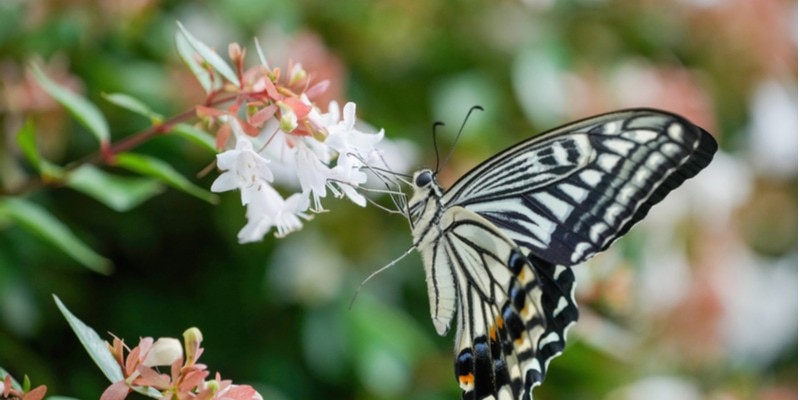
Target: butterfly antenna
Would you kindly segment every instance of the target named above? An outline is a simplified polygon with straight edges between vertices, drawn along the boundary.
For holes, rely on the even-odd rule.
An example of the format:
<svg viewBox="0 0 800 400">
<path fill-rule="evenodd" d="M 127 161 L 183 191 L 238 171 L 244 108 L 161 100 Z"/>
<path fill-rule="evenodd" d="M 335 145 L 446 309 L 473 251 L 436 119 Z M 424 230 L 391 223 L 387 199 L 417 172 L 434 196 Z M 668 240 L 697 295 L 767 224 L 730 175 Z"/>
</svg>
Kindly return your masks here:
<svg viewBox="0 0 800 400">
<path fill-rule="evenodd" d="M 348 307 L 348 310 L 352 309 L 352 307 L 358 295 L 367 282 L 375 276 L 393 266 L 411 253 L 415 248 L 413 245 L 400 256 L 388 264 L 373 272 L 362 281 L 356 290 L 352 297 Z"/>
<path fill-rule="evenodd" d="M 455 149 L 455 143 L 457 143 L 472 113 L 476 110 L 484 111 L 483 107 L 479 106 L 480 105 L 476 105 L 471 107 L 466 115 L 458 132 L 455 139 L 454 144 L 450 149 L 445 159 L 444 160 L 445 165 L 452 155 Z M 437 172 L 438 170 L 438 162 L 437 164 Z"/>
<path fill-rule="evenodd" d="M 436 166 L 433 173 L 437 173 L 439 171 L 440 163 L 440 156 L 438 147 L 437 136 L 437 128 L 441 126 L 445 126 L 444 122 L 438 121 L 433 124 L 432 129 L 433 143 L 434 149 L 436 156 Z"/>
<path fill-rule="evenodd" d="M 399 190 L 393 190 L 390 185 L 396 185 L 399 189 L 400 185 L 395 181 L 399 180 L 408 183 L 404 178 L 410 179 L 411 175 L 396 172 L 391 170 L 383 156 L 379 153 L 379 158 L 386 168 L 381 168 L 370 165 L 359 155 L 355 153 L 348 153 L 348 156 L 355 158 L 362 163 L 363 167 L 372 172 L 382 183 L 386 190 L 363 188 L 358 188 L 366 192 L 376 192 L 388 194 L 397 210 L 391 210 L 379 204 L 367 197 L 366 199 L 372 204 L 383 210 L 392 213 L 398 213 L 405 216 L 408 215 L 405 208 L 405 194 Z"/>
</svg>

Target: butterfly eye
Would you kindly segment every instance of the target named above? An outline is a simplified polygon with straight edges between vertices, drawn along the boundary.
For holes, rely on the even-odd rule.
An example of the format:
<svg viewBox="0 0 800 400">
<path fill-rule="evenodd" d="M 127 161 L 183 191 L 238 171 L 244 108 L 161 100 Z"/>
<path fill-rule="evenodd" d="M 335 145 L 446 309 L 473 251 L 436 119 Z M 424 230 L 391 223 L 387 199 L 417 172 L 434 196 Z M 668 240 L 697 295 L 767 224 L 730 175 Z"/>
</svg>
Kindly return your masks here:
<svg viewBox="0 0 800 400">
<path fill-rule="evenodd" d="M 432 175 L 431 171 L 427 170 L 422 170 L 424 171 L 419 172 L 416 177 L 415 180 L 415 185 L 420 188 L 427 186 L 432 180 Z"/>
</svg>

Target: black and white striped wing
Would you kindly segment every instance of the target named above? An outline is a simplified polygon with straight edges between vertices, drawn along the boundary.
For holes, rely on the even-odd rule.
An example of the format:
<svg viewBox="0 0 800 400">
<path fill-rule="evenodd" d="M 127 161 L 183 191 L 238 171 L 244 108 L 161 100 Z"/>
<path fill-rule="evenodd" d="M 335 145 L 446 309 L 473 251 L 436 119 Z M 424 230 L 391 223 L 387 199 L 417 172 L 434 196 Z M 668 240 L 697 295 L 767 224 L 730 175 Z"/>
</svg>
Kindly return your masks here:
<svg viewBox="0 0 800 400">
<path fill-rule="evenodd" d="M 456 310 L 456 378 L 462 390 L 462 400 L 481 399 L 531 399 L 531 390 L 543 380 L 549 361 L 564 349 L 567 328 L 578 319 L 578 311 L 573 299 L 574 277 L 570 268 L 557 267 L 540 259 L 517 245 L 493 224 L 476 214 L 461 207 L 450 207 L 442 216 L 442 237 L 423 253 L 431 298 L 432 312 L 450 317 Z"/>
<path fill-rule="evenodd" d="M 529 248 L 541 258 L 557 265 L 574 265 L 605 249 L 616 239 L 625 233 L 668 193 L 710 163 L 717 146 L 710 134 L 679 116 L 658 110 L 634 109 L 605 114 L 573 123 L 543 134 L 512 147 L 483 163 L 459 180 L 441 199 L 447 207 L 461 206 L 482 216 L 497 226 L 520 246 Z"/>
</svg>

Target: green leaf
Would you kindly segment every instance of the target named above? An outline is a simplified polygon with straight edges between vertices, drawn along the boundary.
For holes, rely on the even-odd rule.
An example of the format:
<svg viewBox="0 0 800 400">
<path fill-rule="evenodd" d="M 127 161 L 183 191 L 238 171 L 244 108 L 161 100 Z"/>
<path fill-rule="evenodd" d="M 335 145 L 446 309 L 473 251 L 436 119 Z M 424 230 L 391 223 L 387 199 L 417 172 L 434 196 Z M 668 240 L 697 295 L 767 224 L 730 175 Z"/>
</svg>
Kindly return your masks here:
<svg viewBox="0 0 800 400">
<path fill-rule="evenodd" d="M 33 121 L 28 118 L 17 134 L 17 141 L 24 156 L 31 164 L 42 176 L 51 180 L 60 180 L 63 175 L 63 168 L 49 162 L 41 157 L 36 144 L 35 130 Z"/>
<path fill-rule="evenodd" d="M 260 43 L 257 37 L 254 38 L 255 46 L 259 60 L 262 66 L 269 70 L 271 69 L 260 45 Z"/>
<path fill-rule="evenodd" d="M 163 192 L 164 186 L 158 181 L 149 178 L 133 177 L 124 177 L 110 174 L 94 166 L 86 164 L 71 172 L 65 181 L 68 186 L 89 196 L 99 201 L 113 210 L 120 212 L 131 210 L 145 201 Z"/>
<path fill-rule="evenodd" d="M 37 64 L 31 64 L 31 69 L 35 78 L 42 88 L 64 107 L 99 140 L 101 144 L 109 142 L 110 134 L 108 124 L 105 118 L 96 106 L 87 99 L 72 92 L 48 78 Z"/>
<path fill-rule="evenodd" d="M 213 137 L 208 133 L 189 124 L 183 123 L 174 125 L 171 131 L 207 149 L 216 154 L 217 152 L 215 141 Z"/>
<path fill-rule="evenodd" d="M 52 294 L 55 302 L 81 343 L 106 377 L 112 383 L 120 381 L 124 379 L 123 370 L 107 346 L 106 342 L 90 327 L 85 324 L 73 314 L 72 314 L 55 294 Z M 141 394 L 154 398 L 162 398 L 163 394 L 151 387 L 145 387 L 137 386 L 132 389 Z M 66 397 L 62 398 L 58 398 L 66 400 L 71 399 Z M 47 399 L 55 399 L 53 396 Z"/>
<path fill-rule="evenodd" d="M 145 104 L 141 101 L 129 95 L 121 93 L 114 93 L 108 94 L 104 93 L 103 96 L 109 102 L 122 108 L 150 119 L 151 123 L 156 124 L 163 122 L 163 116 L 153 111 Z"/>
<path fill-rule="evenodd" d="M 40 170 L 41 158 L 36 145 L 34 124 L 32 119 L 28 118 L 20 129 L 17 134 L 17 142 L 22 152 L 25 157 L 37 171 Z"/>
<path fill-rule="evenodd" d="M 64 224 L 42 207 L 25 199 L 7 197 L 0 199 L 0 217 L 10 218 L 16 222 L 23 228 L 30 232 L 39 236 L 52 245 L 58 248 L 77 261 L 93 271 L 103 274 L 109 274 L 112 268 L 111 261 L 101 256 L 95 252 L 83 242 Z"/>
<path fill-rule="evenodd" d="M 124 379 L 122 369 L 108 348 L 106 342 L 100 338 L 98 334 L 90 327 L 85 324 L 69 311 L 59 298 L 54 293 L 53 297 L 58 307 L 62 313 L 83 346 L 100 369 L 110 382 L 117 382 Z"/>
<path fill-rule="evenodd" d="M 210 74 L 206 69 L 201 66 L 194 56 L 194 51 L 185 36 L 177 32 L 175 39 L 176 41 L 176 48 L 181 58 L 193 74 L 207 95 L 213 90 L 219 89 L 222 85 L 221 81 L 215 81 L 216 85 L 212 87 L 212 82 Z"/>
<path fill-rule="evenodd" d="M 178 22 L 178 26 L 192 48 L 207 62 L 225 78 L 238 87 L 241 85 L 235 71 L 222 59 L 222 57 L 205 44 L 197 39 L 186 30 L 180 22 Z"/>
<path fill-rule="evenodd" d="M 218 197 L 212 193 L 195 185 L 182 175 L 176 171 L 173 167 L 161 160 L 151 157 L 139 154 L 129 153 L 123 153 L 116 156 L 116 165 L 134 172 L 144 175 L 153 177 L 173 187 L 212 204 L 218 204 Z"/>
</svg>

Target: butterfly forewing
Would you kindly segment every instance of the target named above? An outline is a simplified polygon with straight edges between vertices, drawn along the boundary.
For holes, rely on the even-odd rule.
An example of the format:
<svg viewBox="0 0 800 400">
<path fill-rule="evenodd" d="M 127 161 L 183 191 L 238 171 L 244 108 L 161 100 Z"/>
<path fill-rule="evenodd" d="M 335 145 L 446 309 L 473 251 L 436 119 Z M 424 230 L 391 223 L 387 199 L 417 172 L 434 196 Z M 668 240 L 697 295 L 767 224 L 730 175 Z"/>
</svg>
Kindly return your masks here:
<svg viewBox="0 0 800 400">
<path fill-rule="evenodd" d="M 460 205 L 481 215 L 505 231 L 516 242 L 531 249 L 542 258 L 555 264 L 574 265 L 603 250 L 645 216 L 651 207 L 686 179 L 693 176 L 709 163 L 717 146 L 708 133 L 679 116 L 654 110 L 630 110 L 607 114 L 581 121 L 533 138 L 509 149 L 494 157 L 464 176 L 443 196 L 442 203 L 448 206 Z"/>
<path fill-rule="evenodd" d="M 573 296 L 574 276 L 569 266 L 586 260 L 625 233 L 670 191 L 709 164 L 718 145 L 708 133 L 673 113 L 642 109 L 615 112 L 580 121 L 538 136 L 507 149 L 466 174 L 449 190 L 444 192 L 429 169 L 414 174 L 415 192 L 408 205 L 414 245 L 423 254 L 432 318 L 438 334 L 445 334 L 456 315 L 456 377 L 465 399 L 531 399 L 533 388 L 543 381 L 549 361 L 564 349 L 567 329 L 579 318 Z"/>
</svg>

